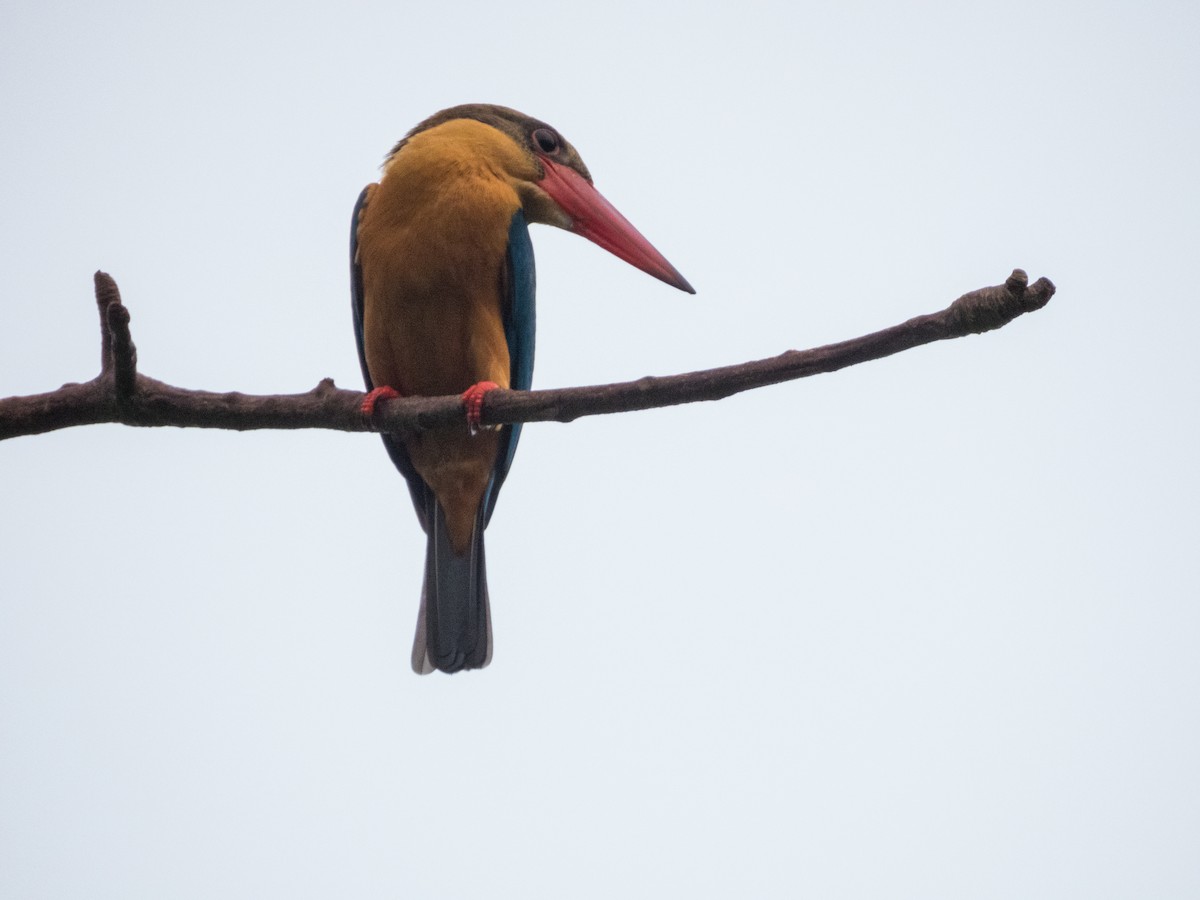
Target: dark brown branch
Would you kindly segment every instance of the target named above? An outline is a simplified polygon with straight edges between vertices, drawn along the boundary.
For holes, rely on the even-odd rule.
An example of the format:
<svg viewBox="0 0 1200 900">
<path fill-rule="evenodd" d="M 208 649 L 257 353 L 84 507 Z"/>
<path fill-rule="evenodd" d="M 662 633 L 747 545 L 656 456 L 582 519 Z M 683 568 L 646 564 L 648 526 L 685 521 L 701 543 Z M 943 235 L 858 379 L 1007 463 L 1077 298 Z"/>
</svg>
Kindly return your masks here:
<svg viewBox="0 0 1200 900">
<path fill-rule="evenodd" d="M 359 410 L 362 392 L 338 389 L 329 378 L 307 393 L 287 395 L 222 394 L 178 388 L 138 374 L 127 309 L 122 305 L 115 281 L 98 271 L 95 281 L 103 348 L 101 374 L 86 384 L 69 384 L 46 394 L 0 399 L 0 439 L 101 422 L 117 422 L 129 425 L 219 428 L 232 430 L 322 428 L 333 430 L 407 432 L 465 422 L 458 396 L 381 401 L 374 422 L 365 421 Z M 582 416 L 631 411 L 727 397 L 742 391 L 827 372 L 901 352 L 928 343 L 993 330 L 1046 305 L 1056 290 L 1045 277 L 1028 286 L 1026 273 L 1016 269 L 1004 284 L 967 293 L 943 310 L 859 338 L 804 351 L 788 351 L 776 357 L 704 371 L 598 386 L 523 392 L 500 390 L 488 393 L 482 418 L 484 424 L 544 421 L 567 422 Z"/>
<path fill-rule="evenodd" d="M 101 375 L 111 373 L 114 365 L 113 352 L 112 330 L 109 320 L 109 309 L 114 306 L 120 306 L 121 302 L 119 290 L 114 280 L 106 273 L 98 271 L 94 275 L 94 290 L 99 313 L 101 332 Z"/>
</svg>

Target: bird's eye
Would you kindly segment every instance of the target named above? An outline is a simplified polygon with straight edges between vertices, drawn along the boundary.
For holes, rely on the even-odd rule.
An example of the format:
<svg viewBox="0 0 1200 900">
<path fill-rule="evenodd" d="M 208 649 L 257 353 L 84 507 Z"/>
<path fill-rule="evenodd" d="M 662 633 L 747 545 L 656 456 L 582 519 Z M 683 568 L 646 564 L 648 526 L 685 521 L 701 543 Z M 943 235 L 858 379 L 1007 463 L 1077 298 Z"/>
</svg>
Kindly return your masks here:
<svg viewBox="0 0 1200 900">
<path fill-rule="evenodd" d="M 560 145 L 557 135 L 551 130 L 544 128 L 539 128 L 532 133 L 532 137 L 534 142 L 543 153 L 550 154 L 558 150 Z"/>
</svg>

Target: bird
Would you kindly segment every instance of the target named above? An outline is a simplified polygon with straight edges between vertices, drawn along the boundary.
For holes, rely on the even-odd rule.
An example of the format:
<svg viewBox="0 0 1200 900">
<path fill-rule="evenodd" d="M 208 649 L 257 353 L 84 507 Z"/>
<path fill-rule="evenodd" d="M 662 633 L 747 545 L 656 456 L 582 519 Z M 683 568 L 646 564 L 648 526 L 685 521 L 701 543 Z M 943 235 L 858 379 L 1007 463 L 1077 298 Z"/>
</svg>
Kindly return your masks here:
<svg viewBox="0 0 1200 900">
<path fill-rule="evenodd" d="M 393 464 L 405 478 L 418 519 L 427 536 L 423 584 L 412 656 L 413 671 L 451 673 L 488 666 L 492 655 L 492 623 L 486 579 L 483 536 L 512 463 L 521 430 L 520 424 L 479 428 L 486 392 L 498 388 L 529 390 L 532 382 L 535 323 L 535 272 L 528 224 L 543 223 L 578 234 L 682 292 L 696 293 L 686 279 L 595 189 L 590 173 L 575 148 L 552 126 L 509 108 L 490 104 L 467 104 L 441 110 L 415 126 L 387 153 L 379 180 L 363 189 L 353 210 L 351 234 L 351 279 L 354 328 L 366 390 L 361 411 L 370 418 L 378 401 L 398 396 L 462 395 L 468 427 L 381 436 Z"/>
</svg>

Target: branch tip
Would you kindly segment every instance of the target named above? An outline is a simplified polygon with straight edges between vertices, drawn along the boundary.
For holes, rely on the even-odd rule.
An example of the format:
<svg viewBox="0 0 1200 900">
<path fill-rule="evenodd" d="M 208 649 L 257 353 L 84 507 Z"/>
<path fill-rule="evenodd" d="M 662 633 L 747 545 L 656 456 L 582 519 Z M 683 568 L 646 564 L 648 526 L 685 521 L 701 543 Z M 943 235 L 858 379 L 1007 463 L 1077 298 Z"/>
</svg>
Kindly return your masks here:
<svg viewBox="0 0 1200 900">
<path fill-rule="evenodd" d="M 105 307 L 111 303 L 121 303 L 119 289 L 114 279 L 108 273 L 98 270 L 94 274 L 94 285 L 97 302 L 101 307 Z"/>
<path fill-rule="evenodd" d="M 129 324 L 131 319 L 129 311 L 120 301 L 118 295 L 117 299 L 105 307 L 103 320 L 107 326 L 106 332 L 109 340 L 108 366 L 104 371 L 112 371 L 118 401 L 125 400 L 132 396 L 136 380 L 136 348 L 132 341 Z M 112 287 L 115 293 L 116 285 L 112 282 Z"/>
<path fill-rule="evenodd" d="M 1026 288 L 1028 284 L 1028 276 L 1026 272 L 1019 268 L 1015 268 L 1006 281 L 1006 286 L 1010 293 L 1017 294 L 1021 294 Z"/>
<path fill-rule="evenodd" d="M 106 309 L 106 317 L 107 323 L 112 330 L 121 329 L 128 337 L 131 317 L 127 308 L 118 302 L 110 305 Z"/>
<path fill-rule="evenodd" d="M 1002 286 L 981 289 L 970 292 L 957 299 L 948 310 L 953 315 L 956 326 L 945 336 L 955 337 L 970 333 L 981 333 L 1002 327 L 1021 315 L 1044 307 L 1055 292 L 1054 286 L 1047 278 L 1040 278 L 1032 286 L 1028 286 L 1028 274 L 1022 269 L 1015 269 Z"/>
<path fill-rule="evenodd" d="M 1047 278 L 1041 276 L 1026 292 L 1026 309 L 1032 311 L 1040 309 L 1047 305 L 1056 292 L 1056 286 Z"/>
<path fill-rule="evenodd" d="M 101 372 L 106 373 L 111 371 L 113 367 L 111 352 L 112 334 L 109 319 L 109 311 L 112 307 L 121 305 L 120 293 L 114 279 L 105 272 L 98 270 L 94 274 L 94 292 L 100 318 L 100 324 L 102 335 L 101 358 Z"/>
</svg>

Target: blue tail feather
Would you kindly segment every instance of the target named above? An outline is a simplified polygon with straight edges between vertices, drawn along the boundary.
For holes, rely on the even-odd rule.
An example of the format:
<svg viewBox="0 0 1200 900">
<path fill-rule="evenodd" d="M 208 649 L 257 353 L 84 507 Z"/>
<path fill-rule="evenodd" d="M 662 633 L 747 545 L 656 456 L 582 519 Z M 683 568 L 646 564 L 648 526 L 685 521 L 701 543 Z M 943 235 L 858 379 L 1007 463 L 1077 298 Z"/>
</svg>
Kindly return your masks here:
<svg viewBox="0 0 1200 900">
<path fill-rule="evenodd" d="M 454 552 L 440 505 L 434 500 L 430 510 L 424 582 L 412 659 L 413 669 L 423 675 L 436 669 L 447 673 L 485 667 L 491 659 L 491 621 L 486 579 L 483 536 L 484 528 L 482 503 L 466 553 L 460 554 Z"/>
</svg>

